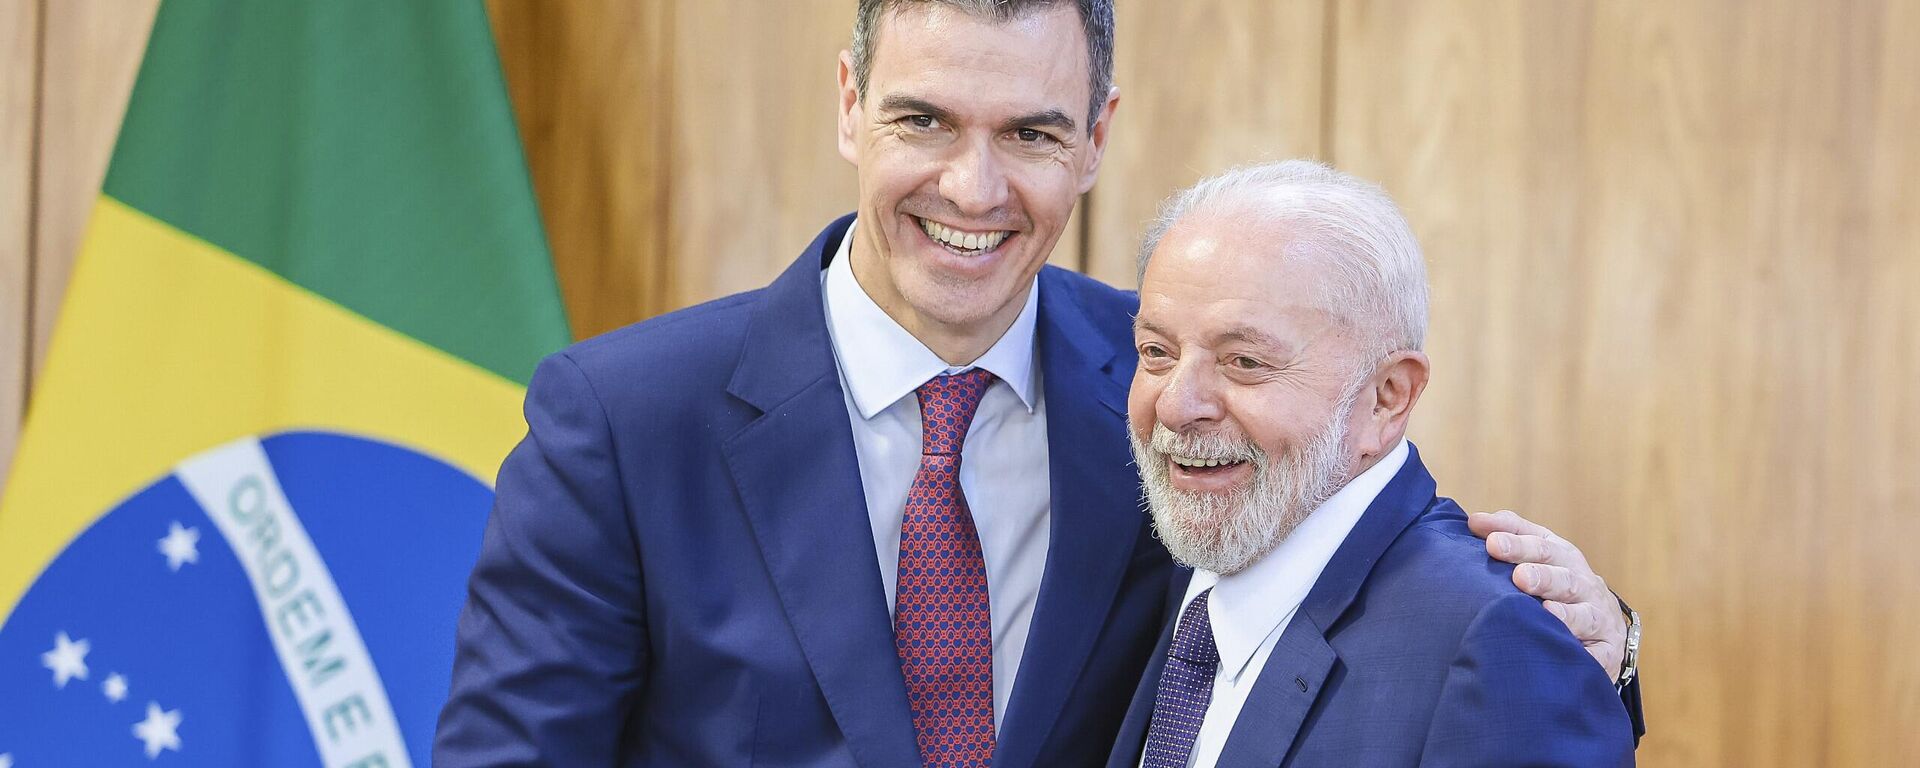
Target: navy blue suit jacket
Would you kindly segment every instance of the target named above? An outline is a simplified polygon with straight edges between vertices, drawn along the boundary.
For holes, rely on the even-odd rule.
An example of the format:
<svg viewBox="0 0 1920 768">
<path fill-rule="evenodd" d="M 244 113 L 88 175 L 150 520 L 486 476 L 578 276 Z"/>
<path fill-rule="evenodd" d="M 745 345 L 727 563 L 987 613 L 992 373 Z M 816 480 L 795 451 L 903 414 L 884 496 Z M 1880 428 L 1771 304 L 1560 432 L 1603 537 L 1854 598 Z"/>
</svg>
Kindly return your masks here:
<svg viewBox="0 0 1920 768">
<path fill-rule="evenodd" d="M 1562 623 L 1511 583 L 1512 566 L 1490 560 L 1453 501 L 1436 496 L 1436 485 L 1415 450 L 1344 541 L 1280 637 L 1233 727 L 1218 764 L 1223 768 L 1250 766 L 1631 766 L 1635 738 L 1627 711 L 1609 679 Z M 1173 626 L 1169 620 L 1126 719 L 1108 768 L 1133 768 L 1139 763 Z M 1169 617 L 1184 596 L 1186 578 L 1176 578 L 1168 596 Z"/>
<path fill-rule="evenodd" d="M 820 274 L 848 227 L 850 216 L 829 225 L 790 269 L 767 288 L 697 306 L 580 343 L 543 361 L 527 390 L 528 435 L 500 469 L 496 501 L 460 622 L 451 696 L 441 718 L 433 755 L 437 766 L 913 766 L 918 756 L 844 401 L 823 312 Z M 1125 393 L 1135 363 L 1130 334 L 1131 294 L 1049 267 L 1041 274 L 1036 342 L 1044 381 L 1051 463 L 1051 543 L 1029 639 L 998 741 L 995 766 L 1098 765 L 1108 752 L 1157 632 L 1172 565 L 1141 512 L 1124 430 Z"/>
</svg>

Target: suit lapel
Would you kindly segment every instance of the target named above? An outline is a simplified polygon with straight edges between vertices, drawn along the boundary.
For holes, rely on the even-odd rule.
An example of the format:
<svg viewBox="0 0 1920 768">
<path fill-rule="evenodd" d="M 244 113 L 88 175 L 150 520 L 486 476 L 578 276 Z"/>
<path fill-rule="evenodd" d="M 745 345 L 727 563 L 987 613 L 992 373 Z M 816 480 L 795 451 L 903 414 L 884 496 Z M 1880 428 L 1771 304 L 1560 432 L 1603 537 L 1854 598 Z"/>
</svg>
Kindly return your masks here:
<svg viewBox="0 0 1920 768">
<path fill-rule="evenodd" d="M 1253 689 L 1244 704 L 1220 756 L 1219 765 L 1281 765 L 1337 658 L 1320 629 L 1305 614 L 1297 614 L 1278 641 Z"/>
<path fill-rule="evenodd" d="M 1125 427 L 1125 393 L 1132 369 L 1117 370 L 1118 353 L 1110 339 L 1113 329 L 1101 330 L 1090 323 L 1063 276 L 1050 268 L 1041 272 L 1036 343 L 1040 354 L 1046 405 L 1050 472 L 1050 542 L 1044 574 L 1028 640 L 1000 734 L 995 764 L 1003 767 L 1032 765 L 1059 717 L 1103 627 L 1133 553 L 1141 527 L 1138 488 L 1130 472 Z"/>
<path fill-rule="evenodd" d="M 872 538 L 848 416 L 825 323 L 819 272 L 847 229 L 851 216 L 829 226 L 796 264 L 764 291 L 729 391 L 762 414 L 725 443 L 725 454 L 742 503 L 784 611 L 827 703 L 858 762 L 871 768 L 918 764 L 919 757 Z"/>
<path fill-rule="evenodd" d="M 1164 627 L 1123 720 L 1109 763 L 1109 768 L 1133 768 L 1140 763 L 1157 696 L 1158 684 L 1165 666 L 1165 661 L 1177 624 L 1176 618 L 1183 607 L 1182 601 L 1192 576 L 1192 570 L 1181 567 L 1170 581 L 1167 597 L 1162 613 Z"/>
<path fill-rule="evenodd" d="M 1339 657 L 1330 644 L 1328 634 L 1344 616 L 1383 553 L 1432 501 L 1437 487 L 1410 443 L 1406 463 L 1369 506 L 1337 551 L 1276 644 L 1239 715 L 1221 755 L 1220 765 L 1279 765 L 1291 749 L 1303 723 Z"/>
</svg>

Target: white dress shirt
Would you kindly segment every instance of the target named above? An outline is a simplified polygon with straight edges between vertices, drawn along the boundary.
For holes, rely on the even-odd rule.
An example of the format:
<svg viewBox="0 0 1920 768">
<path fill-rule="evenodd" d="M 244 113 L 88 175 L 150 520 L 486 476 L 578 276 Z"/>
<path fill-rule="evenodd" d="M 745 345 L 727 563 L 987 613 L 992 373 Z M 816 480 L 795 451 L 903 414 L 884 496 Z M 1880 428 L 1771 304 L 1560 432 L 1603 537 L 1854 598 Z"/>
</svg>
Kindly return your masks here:
<svg viewBox="0 0 1920 768">
<path fill-rule="evenodd" d="M 988 585 L 991 620 L 993 712 L 996 731 L 1002 721 L 1029 632 L 1050 543 L 1050 477 L 1044 401 L 1034 343 L 1038 295 L 1037 278 L 1016 321 L 986 353 L 967 366 L 950 366 L 887 315 L 860 286 L 850 266 L 851 227 L 822 277 L 827 320 L 849 416 L 872 533 L 890 616 L 894 611 L 900 536 L 906 499 L 921 462 L 921 417 L 915 390 L 934 376 L 982 367 L 996 376 L 978 407 L 962 447 L 959 480 L 980 539 Z"/>
<path fill-rule="evenodd" d="M 1409 450 L 1404 438 L 1381 460 L 1338 490 L 1272 551 L 1241 572 L 1226 576 L 1196 569 L 1181 604 L 1183 609 L 1201 592 L 1211 587 L 1207 611 L 1220 660 L 1212 689 L 1210 703 L 1188 763 L 1193 768 L 1211 768 L 1217 761 L 1239 714 L 1277 642 L 1329 562 L 1370 504 L 1404 465 Z"/>
</svg>

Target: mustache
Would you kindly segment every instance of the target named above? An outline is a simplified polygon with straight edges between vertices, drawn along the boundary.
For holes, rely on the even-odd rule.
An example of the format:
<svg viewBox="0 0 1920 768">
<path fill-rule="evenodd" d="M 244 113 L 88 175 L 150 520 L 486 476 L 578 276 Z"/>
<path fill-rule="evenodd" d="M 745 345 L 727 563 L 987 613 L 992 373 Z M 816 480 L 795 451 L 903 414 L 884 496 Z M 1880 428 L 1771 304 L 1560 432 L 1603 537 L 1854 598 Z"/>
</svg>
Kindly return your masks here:
<svg viewBox="0 0 1920 768">
<path fill-rule="evenodd" d="M 1190 433 L 1186 434 L 1176 433 L 1163 424 L 1156 422 L 1148 444 L 1149 449 L 1162 456 L 1173 455 L 1205 460 L 1238 461 L 1248 461 L 1264 466 L 1266 462 L 1266 454 L 1248 438 L 1243 435 L 1220 432 Z"/>
</svg>

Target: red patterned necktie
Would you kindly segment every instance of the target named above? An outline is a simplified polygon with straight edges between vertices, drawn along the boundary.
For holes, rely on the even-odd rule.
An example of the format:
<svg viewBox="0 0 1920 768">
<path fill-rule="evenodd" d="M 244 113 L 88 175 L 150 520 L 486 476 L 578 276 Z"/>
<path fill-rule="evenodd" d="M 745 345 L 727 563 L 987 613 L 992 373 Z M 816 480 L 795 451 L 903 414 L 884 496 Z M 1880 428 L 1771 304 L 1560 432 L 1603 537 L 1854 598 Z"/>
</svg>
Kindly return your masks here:
<svg viewBox="0 0 1920 768">
<path fill-rule="evenodd" d="M 974 414 L 994 376 L 976 368 L 959 374 L 937 376 L 916 390 L 922 416 L 922 460 L 905 504 L 899 553 L 895 621 L 896 640 L 921 756 L 927 768 L 987 768 L 994 751 L 991 618 L 986 573 L 979 538 L 957 478 L 962 444 Z"/>
</svg>

